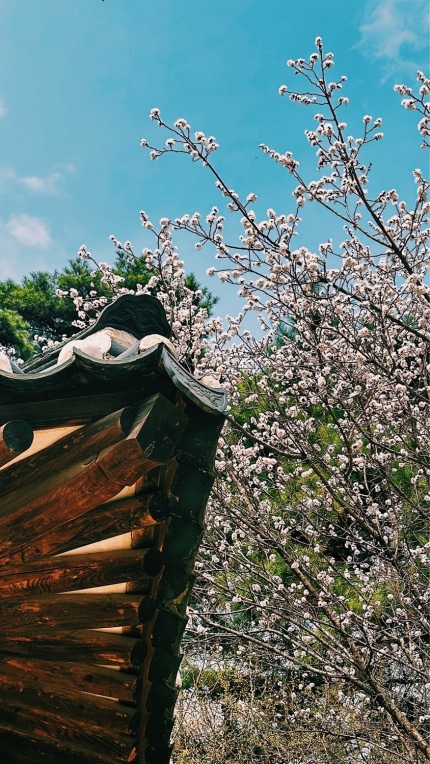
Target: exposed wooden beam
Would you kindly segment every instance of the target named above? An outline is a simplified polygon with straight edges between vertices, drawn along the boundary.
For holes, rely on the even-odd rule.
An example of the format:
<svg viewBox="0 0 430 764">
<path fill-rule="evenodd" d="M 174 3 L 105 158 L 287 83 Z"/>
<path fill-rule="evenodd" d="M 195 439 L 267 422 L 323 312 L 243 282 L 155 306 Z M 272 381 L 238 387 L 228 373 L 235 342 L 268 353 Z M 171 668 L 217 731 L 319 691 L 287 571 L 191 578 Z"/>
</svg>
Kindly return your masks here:
<svg viewBox="0 0 430 764">
<path fill-rule="evenodd" d="M 67 472 L 67 478 L 58 485 L 58 476 L 54 477 L 56 487 L 52 488 L 49 480 L 44 480 L 39 486 L 23 487 L 4 499 L 0 508 L 0 557 L 5 562 L 15 554 L 26 560 L 25 550 L 29 545 L 37 554 L 37 539 L 44 534 L 81 515 L 114 496 L 123 488 L 134 483 L 144 472 L 168 461 L 173 454 L 187 422 L 187 417 L 161 395 L 152 397 L 139 407 L 131 432 L 125 439 L 106 450 L 84 468 L 80 462 Z"/>
<path fill-rule="evenodd" d="M 69 662 L 58 662 L 28 659 L 18 656 L 4 657 L 0 660 L 0 689 L 2 693 L 14 692 L 23 685 L 30 690 L 43 693 L 57 693 L 61 695 L 74 695 L 78 691 L 82 691 L 132 704 L 137 677 L 118 670 Z"/>
<path fill-rule="evenodd" d="M 13 459 L 19 454 L 26 451 L 32 444 L 34 435 L 33 429 L 29 423 L 23 420 L 12 420 L 0 426 L 0 467 L 6 464 Z"/>
<path fill-rule="evenodd" d="M 160 551 L 151 548 L 144 550 L 118 550 L 93 554 L 82 554 L 38 559 L 33 561 L 9 566 L 2 573 L 0 581 L 0 597 L 4 598 L 26 599 L 35 594 L 50 594 L 131 581 L 138 579 L 141 586 L 148 589 L 149 585 L 145 580 L 160 573 L 163 563 L 163 558 Z"/>
<path fill-rule="evenodd" d="M 108 761 L 126 762 L 134 743 L 135 738 L 128 733 L 128 727 L 132 722 L 136 712 L 132 707 L 102 698 L 96 698 L 75 692 L 68 696 L 34 691 L 24 687 L 21 692 L 17 686 L 14 691 L 2 693 L 0 704 L 0 728 L 5 731 L 24 733 L 38 736 L 41 741 L 45 740 L 48 745 L 53 741 L 59 741 L 64 751 L 75 750 L 83 753 L 85 749 L 105 756 Z"/>
<path fill-rule="evenodd" d="M 130 670 L 138 668 L 143 662 L 147 654 L 148 647 L 146 642 L 134 635 L 128 634 L 116 634 L 95 629 L 69 630 L 57 630 L 51 627 L 39 629 L 35 632 L 10 634 L 2 632 L 0 636 L 0 654 L 21 656 L 40 660 L 61 661 L 73 660 L 79 662 L 119 666 Z"/>
<path fill-rule="evenodd" d="M 10 599 L 0 601 L 0 631 L 10 633 L 32 630 L 36 628 L 48 626 L 59 629 L 102 628 L 120 626 L 136 626 L 151 620 L 155 611 L 155 603 L 153 599 L 146 596 L 140 599 L 138 595 L 118 594 L 86 594 L 73 593 L 69 594 L 55 594 L 32 598 L 25 601 Z"/>
<path fill-rule="evenodd" d="M 136 407 L 125 407 L 106 416 L 92 423 L 74 430 L 42 450 L 28 456 L 0 471 L 0 496 L 6 496 L 17 491 L 17 487 L 27 484 L 34 486 L 36 476 L 37 484 L 42 484 L 45 479 L 49 479 L 51 486 L 55 485 L 56 475 L 59 483 L 63 480 L 64 471 L 74 465 L 80 465 L 93 458 L 102 450 L 116 443 L 129 434 L 136 414 Z"/>
</svg>

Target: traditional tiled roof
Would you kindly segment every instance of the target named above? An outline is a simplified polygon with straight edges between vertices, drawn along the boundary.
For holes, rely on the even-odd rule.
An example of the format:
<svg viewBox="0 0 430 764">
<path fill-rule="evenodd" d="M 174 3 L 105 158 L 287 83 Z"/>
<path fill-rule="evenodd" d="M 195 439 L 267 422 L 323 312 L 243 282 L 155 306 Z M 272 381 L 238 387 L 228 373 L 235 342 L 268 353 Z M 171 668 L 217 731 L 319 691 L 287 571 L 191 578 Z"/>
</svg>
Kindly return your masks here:
<svg viewBox="0 0 430 764">
<path fill-rule="evenodd" d="M 203 532 L 205 507 L 213 481 L 212 472 L 217 440 L 224 421 L 225 392 L 198 382 L 177 362 L 169 344 L 170 329 L 160 302 L 156 298 L 124 296 L 104 310 L 94 326 L 22 367 L 23 373 L 0 371 L 0 568 L 0 751 L 8 763 L 53 762 L 80 764 L 127 762 L 162 764 L 169 762 L 181 638 L 187 622 L 186 608 L 194 580 L 194 563 Z"/>
</svg>

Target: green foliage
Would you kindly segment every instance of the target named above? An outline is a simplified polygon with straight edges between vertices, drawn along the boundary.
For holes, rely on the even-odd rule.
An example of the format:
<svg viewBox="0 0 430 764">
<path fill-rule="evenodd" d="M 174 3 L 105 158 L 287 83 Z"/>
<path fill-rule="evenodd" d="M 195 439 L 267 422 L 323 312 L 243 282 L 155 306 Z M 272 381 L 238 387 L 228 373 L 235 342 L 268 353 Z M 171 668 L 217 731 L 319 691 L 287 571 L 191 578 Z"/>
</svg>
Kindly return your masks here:
<svg viewBox="0 0 430 764">
<path fill-rule="evenodd" d="M 136 290 L 138 286 L 145 286 L 148 282 L 151 276 L 151 274 L 141 259 L 128 255 L 124 250 L 117 250 L 114 266 L 114 273 L 124 279 L 121 285 L 128 289 Z"/>
<path fill-rule="evenodd" d="M 69 262 L 62 272 L 56 273 L 56 278 L 59 290 L 68 291 L 75 288 L 82 297 L 88 297 L 92 291 L 97 291 L 98 295 L 109 296 L 111 291 L 101 282 L 101 273 L 98 271 L 92 271 L 87 261 L 77 257 Z"/>
<path fill-rule="evenodd" d="M 0 340 L 12 355 L 26 359 L 40 348 L 39 337 L 41 342 L 45 340 L 59 341 L 65 336 L 71 336 L 77 329 L 72 325 L 76 317 L 76 309 L 72 299 L 58 296 L 58 290 L 68 290 L 73 285 L 81 293 L 87 294 L 91 286 L 91 275 L 88 265 L 78 259 L 73 261 L 61 272 L 50 273 L 45 271 L 32 272 L 23 278 L 20 284 L 10 279 L 0 283 L 0 309 L 2 313 L 2 327 Z"/>
<path fill-rule="evenodd" d="M 103 282 L 103 273 L 99 270 L 92 270 L 87 260 L 77 257 L 69 262 L 63 270 L 50 273 L 46 271 L 35 271 L 24 277 L 20 283 L 8 279 L 0 283 L 0 342 L 11 356 L 25 360 L 38 351 L 48 341 L 58 342 L 76 333 L 77 308 L 70 294 L 70 290 L 74 290 L 74 294 L 84 301 L 91 301 L 95 296 L 99 297 L 112 298 L 113 293 L 110 287 Z M 136 290 L 138 286 L 146 286 L 152 274 L 141 259 L 128 257 L 124 251 L 117 251 L 114 266 L 114 273 L 122 278 L 121 287 L 131 290 Z M 206 288 L 199 285 L 194 275 L 190 274 L 186 279 L 186 286 L 196 293 L 196 302 L 207 309 L 209 316 L 218 299 Z M 96 311 L 91 312 L 96 316 Z"/>
<path fill-rule="evenodd" d="M 0 310 L 0 345 L 6 348 L 14 347 L 19 349 L 19 354 L 24 360 L 30 357 L 33 351 L 33 345 L 30 340 L 26 321 L 22 317 L 17 311 L 6 308 Z"/>
</svg>

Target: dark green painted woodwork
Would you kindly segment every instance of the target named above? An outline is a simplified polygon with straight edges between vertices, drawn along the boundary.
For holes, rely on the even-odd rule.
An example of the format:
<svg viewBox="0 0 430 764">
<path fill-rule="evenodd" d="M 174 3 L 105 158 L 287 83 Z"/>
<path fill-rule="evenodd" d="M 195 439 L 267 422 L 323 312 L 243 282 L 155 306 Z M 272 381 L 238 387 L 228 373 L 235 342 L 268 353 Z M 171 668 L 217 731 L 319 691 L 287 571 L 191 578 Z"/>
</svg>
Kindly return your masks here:
<svg viewBox="0 0 430 764">
<path fill-rule="evenodd" d="M 160 648 L 175 655 L 179 655 L 181 640 L 188 620 L 187 616 L 182 618 L 169 612 L 160 610 L 157 615 L 155 623 L 153 628 L 151 641 L 154 648 Z"/>
</svg>

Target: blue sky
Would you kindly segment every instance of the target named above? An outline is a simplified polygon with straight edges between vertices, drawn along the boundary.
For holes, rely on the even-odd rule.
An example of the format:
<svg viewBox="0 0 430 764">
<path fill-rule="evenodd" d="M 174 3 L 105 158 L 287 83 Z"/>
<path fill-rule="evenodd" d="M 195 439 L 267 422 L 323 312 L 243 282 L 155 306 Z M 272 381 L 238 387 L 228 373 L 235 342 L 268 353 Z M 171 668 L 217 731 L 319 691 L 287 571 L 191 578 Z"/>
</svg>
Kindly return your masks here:
<svg viewBox="0 0 430 764">
<path fill-rule="evenodd" d="M 329 3 L 282 0 L 220 0 L 212 5 L 189 0 L 0 0 L 0 278 L 20 278 L 31 270 L 62 268 L 84 242 L 99 260 L 112 260 L 113 253 L 109 235 L 132 241 L 137 252 L 145 244 L 138 213 L 143 208 L 157 221 L 162 216 L 174 217 L 199 209 L 203 214 L 220 201 L 208 173 L 179 156 L 152 162 L 138 143 L 142 137 L 161 143 L 165 138 L 147 116 L 155 105 L 168 122 L 184 115 L 194 128 L 215 135 L 222 148 L 213 158 L 220 172 L 239 193 L 257 192 L 264 209 L 271 205 L 278 211 L 291 211 L 292 184 L 285 172 L 257 150 L 262 141 L 281 151 L 293 150 L 309 175 L 316 163 L 302 133 L 312 122 L 313 113 L 278 96 L 278 89 L 291 73 L 285 66 L 287 58 L 306 57 L 313 51 L 315 36 L 323 36 L 325 49 L 334 51 L 336 66 L 333 76 L 348 75 L 346 94 L 351 99 L 345 117 L 352 133 L 359 132 L 363 113 L 382 117 L 385 136 L 373 158 L 375 182 L 386 187 L 396 186 L 406 197 L 414 192 L 410 170 L 428 160 L 420 151 L 415 116 L 402 110 L 392 85 L 397 82 L 413 83 L 417 67 L 428 71 L 428 4 L 426 0 L 364 0 L 354 5 L 335 0 Z M 186 264 L 204 283 L 211 258 L 187 243 L 182 254 Z M 319 240 L 315 224 L 306 230 L 311 248 Z M 208 281 L 215 293 L 221 288 L 217 282 Z"/>
</svg>

